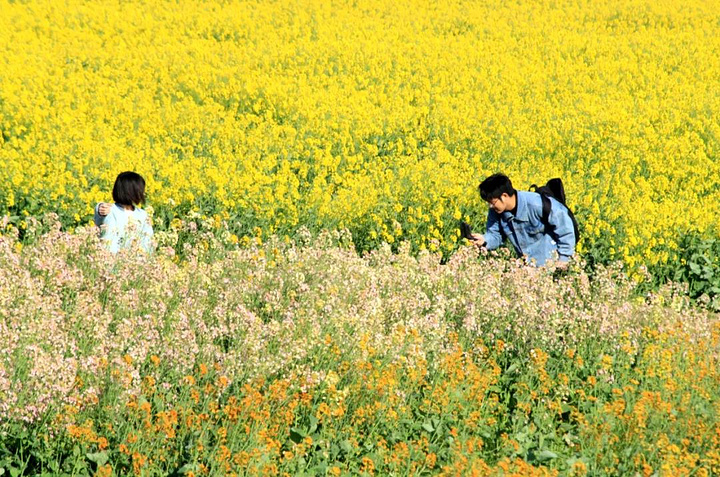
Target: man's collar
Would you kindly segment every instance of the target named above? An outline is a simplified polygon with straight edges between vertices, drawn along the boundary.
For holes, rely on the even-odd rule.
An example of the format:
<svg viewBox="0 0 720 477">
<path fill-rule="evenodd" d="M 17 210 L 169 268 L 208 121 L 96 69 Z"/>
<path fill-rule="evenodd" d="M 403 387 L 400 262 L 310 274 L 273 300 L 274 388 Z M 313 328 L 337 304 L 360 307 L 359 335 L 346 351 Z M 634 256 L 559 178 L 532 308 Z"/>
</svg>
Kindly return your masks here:
<svg viewBox="0 0 720 477">
<path fill-rule="evenodd" d="M 516 191 L 516 212 L 514 216 L 508 212 L 509 215 L 514 217 L 515 221 L 528 221 L 528 211 L 526 198 L 521 191 Z"/>
</svg>

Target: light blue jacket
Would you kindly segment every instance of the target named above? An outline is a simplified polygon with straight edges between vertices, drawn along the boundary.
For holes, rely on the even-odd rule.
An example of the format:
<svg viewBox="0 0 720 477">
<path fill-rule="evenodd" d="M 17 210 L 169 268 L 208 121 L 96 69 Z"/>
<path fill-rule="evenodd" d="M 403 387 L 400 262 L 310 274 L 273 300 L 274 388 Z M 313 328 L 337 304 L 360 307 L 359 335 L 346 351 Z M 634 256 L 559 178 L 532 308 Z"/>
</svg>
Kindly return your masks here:
<svg viewBox="0 0 720 477">
<path fill-rule="evenodd" d="M 112 253 L 116 253 L 121 249 L 131 248 L 136 241 L 142 249 L 149 253 L 153 251 L 153 230 L 147 212 L 137 207 L 133 210 L 127 210 L 116 203 L 111 208 L 110 212 L 105 217 L 99 214 L 99 203 L 95 208 L 94 221 L 97 226 L 101 228 L 101 239 Z"/>
<path fill-rule="evenodd" d="M 544 265 L 547 260 L 555 257 L 555 252 L 559 261 L 567 261 L 574 255 L 576 243 L 573 224 L 566 207 L 555 199 L 551 198 L 552 207 L 548 222 L 555 227 L 548 231 L 542 221 L 542 199 L 539 193 L 524 191 L 517 191 L 517 206 L 515 215 L 507 211 L 500 214 L 490 209 L 488 214 L 486 232 L 484 236 L 487 250 L 493 250 L 501 245 L 505 236 L 510 241 L 519 256 L 523 257 L 539 266 Z"/>
</svg>

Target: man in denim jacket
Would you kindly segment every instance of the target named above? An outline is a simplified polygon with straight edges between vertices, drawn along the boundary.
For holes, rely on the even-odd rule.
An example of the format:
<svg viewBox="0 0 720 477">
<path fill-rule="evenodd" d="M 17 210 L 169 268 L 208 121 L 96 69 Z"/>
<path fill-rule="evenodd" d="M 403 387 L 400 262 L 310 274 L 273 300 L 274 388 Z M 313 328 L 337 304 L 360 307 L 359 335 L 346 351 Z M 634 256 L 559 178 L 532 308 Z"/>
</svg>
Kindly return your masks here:
<svg viewBox="0 0 720 477">
<path fill-rule="evenodd" d="M 509 240 L 518 254 L 529 262 L 539 266 L 544 265 L 548 260 L 557 259 L 559 267 L 564 268 L 575 252 L 576 241 L 572 219 L 568 214 L 568 209 L 554 198 L 550 198 L 552 207 L 547 226 L 542 221 L 543 207 L 541 195 L 535 192 L 515 191 L 508 176 L 500 174 L 494 174 L 483 181 L 479 187 L 481 196 L 489 205 L 489 210 L 485 235 L 473 234 L 474 245 L 492 250 L 500 246 L 505 238 Z"/>
</svg>

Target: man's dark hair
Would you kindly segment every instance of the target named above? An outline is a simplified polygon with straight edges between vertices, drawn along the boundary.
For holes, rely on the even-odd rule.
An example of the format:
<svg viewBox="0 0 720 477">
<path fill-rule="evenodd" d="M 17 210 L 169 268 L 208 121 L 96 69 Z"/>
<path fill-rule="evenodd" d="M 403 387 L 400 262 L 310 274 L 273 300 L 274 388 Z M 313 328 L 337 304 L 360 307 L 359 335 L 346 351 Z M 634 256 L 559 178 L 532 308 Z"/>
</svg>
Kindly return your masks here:
<svg viewBox="0 0 720 477">
<path fill-rule="evenodd" d="M 113 200 L 119 204 L 129 206 L 134 206 L 145 202 L 145 181 L 138 173 L 127 171 L 119 174 L 116 179 L 112 193 Z"/>
<path fill-rule="evenodd" d="M 503 193 L 507 193 L 510 196 L 514 196 L 516 193 L 509 178 L 505 174 L 496 173 L 485 179 L 479 186 L 480 193 L 483 200 L 488 201 L 500 197 Z"/>
</svg>

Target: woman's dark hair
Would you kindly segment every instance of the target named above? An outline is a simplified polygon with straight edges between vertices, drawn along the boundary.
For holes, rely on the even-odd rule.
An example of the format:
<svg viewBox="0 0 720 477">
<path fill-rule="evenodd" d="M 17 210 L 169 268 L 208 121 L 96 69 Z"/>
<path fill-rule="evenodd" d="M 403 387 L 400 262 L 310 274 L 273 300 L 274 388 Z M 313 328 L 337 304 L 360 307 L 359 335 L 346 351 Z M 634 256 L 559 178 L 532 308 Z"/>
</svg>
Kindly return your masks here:
<svg viewBox="0 0 720 477">
<path fill-rule="evenodd" d="M 510 196 L 514 196 L 516 193 L 509 178 L 505 174 L 496 173 L 485 179 L 479 186 L 480 193 L 483 200 L 488 201 L 500 197 L 503 193 L 507 193 Z"/>
<path fill-rule="evenodd" d="M 127 171 L 119 174 L 116 179 L 112 193 L 113 200 L 119 204 L 129 206 L 135 206 L 145 202 L 145 181 L 141 175 L 131 171 Z"/>
</svg>

